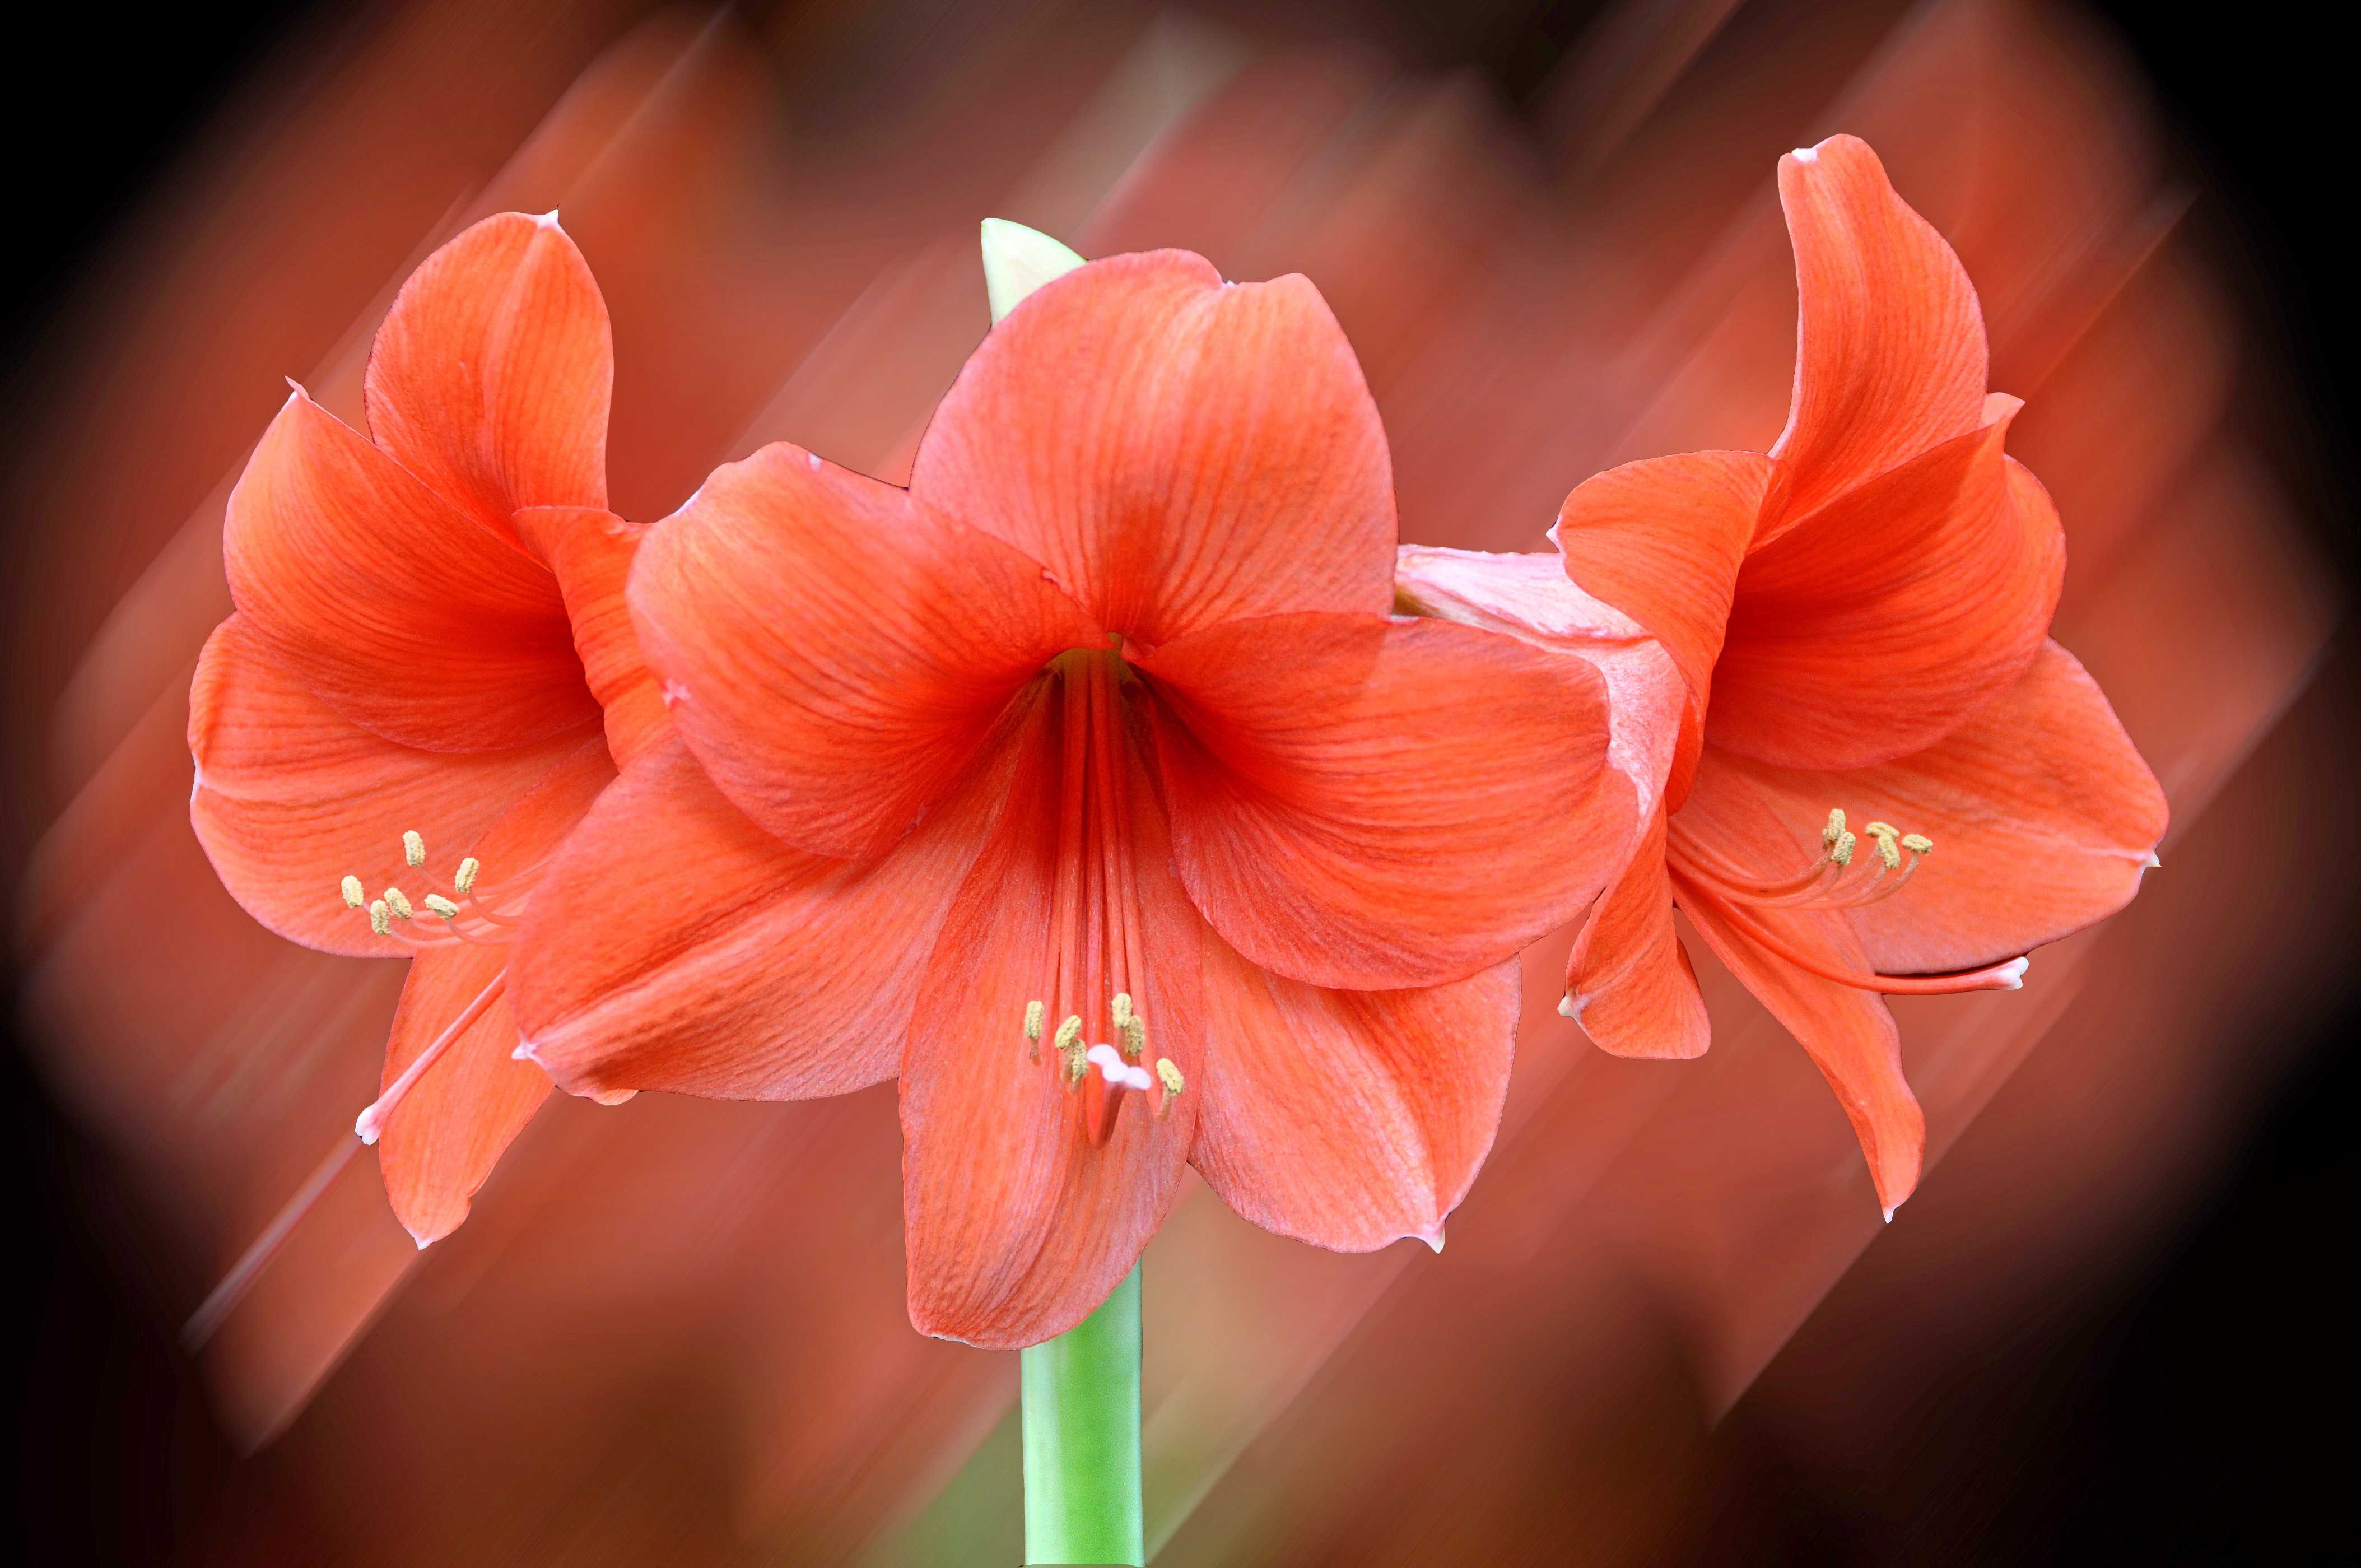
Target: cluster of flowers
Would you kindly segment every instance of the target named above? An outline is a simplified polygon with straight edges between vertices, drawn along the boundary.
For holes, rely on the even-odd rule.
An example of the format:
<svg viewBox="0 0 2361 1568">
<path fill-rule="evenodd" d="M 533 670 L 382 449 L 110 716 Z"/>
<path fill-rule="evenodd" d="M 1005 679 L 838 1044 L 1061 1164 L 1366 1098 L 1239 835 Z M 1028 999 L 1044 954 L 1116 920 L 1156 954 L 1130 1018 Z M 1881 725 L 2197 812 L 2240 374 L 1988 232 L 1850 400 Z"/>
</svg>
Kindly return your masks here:
<svg viewBox="0 0 2361 1568">
<path fill-rule="evenodd" d="M 900 1079 L 911 1319 L 923 1331 L 989 1345 L 1030 1344 L 1071 1326 L 1129 1271 L 1192 1165 L 1239 1213 L 1271 1230 L 1340 1250 L 1441 1235 L 1493 1140 L 1519 1022 L 1518 950 L 1580 919 L 1563 1010 L 1619 1055 L 1694 1057 L 1709 1034 L 1674 909 L 1812 1054 L 1855 1124 L 1888 1216 L 1916 1183 L 1924 1132 L 1883 995 L 2015 987 L 2029 950 L 2121 907 L 2164 831 L 2163 798 L 2093 683 L 2047 635 L 2064 568 L 2059 522 L 2043 488 L 2002 449 L 2016 400 L 1989 394 L 1980 306 L 1951 250 L 1895 193 L 1866 145 L 1841 136 L 1780 162 L 1801 302 L 1790 422 L 1770 452 L 1671 455 L 1592 477 L 1567 497 L 1546 554 L 1494 556 L 1399 544 L 1387 439 L 1350 346 L 1304 278 L 1235 285 L 1180 251 L 1082 259 L 1014 225 L 986 225 L 994 325 L 936 412 L 905 490 L 779 444 L 721 468 L 673 516 L 642 527 L 607 510 L 608 317 L 584 259 L 552 217 L 492 217 L 437 252 L 403 289 L 374 345 L 364 437 L 295 390 L 232 497 L 225 551 L 236 610 L 208 643 L 193 690 L 194 825 L 227 887 L 264 923 L 316 948 L 412 959 L 378 1101 L 365 1113 L 397 1212 L 423 1245 L 445 1233 L 552 1084 L 611 1102 L 642 1090 L 787 1100 Z"/>
</svg>

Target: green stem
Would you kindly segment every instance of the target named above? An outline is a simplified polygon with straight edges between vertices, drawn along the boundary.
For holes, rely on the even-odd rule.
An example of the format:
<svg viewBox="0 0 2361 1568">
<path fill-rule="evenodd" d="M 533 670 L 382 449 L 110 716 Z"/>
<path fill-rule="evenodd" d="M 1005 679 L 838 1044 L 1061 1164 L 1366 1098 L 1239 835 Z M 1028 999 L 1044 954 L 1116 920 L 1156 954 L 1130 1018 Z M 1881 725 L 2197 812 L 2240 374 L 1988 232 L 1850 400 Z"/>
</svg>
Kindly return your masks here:
<svg viewBox="0 0 2361 1568">
<path fill-rule="evenodd" d="M 1022 1420 L 1027 1564 L 1145 1564 L 1140 1453 L 1141 1275 L 1137 1266 L 1101 1307 L 1069 1332 L 1021 1352 Z"/>
</svg>

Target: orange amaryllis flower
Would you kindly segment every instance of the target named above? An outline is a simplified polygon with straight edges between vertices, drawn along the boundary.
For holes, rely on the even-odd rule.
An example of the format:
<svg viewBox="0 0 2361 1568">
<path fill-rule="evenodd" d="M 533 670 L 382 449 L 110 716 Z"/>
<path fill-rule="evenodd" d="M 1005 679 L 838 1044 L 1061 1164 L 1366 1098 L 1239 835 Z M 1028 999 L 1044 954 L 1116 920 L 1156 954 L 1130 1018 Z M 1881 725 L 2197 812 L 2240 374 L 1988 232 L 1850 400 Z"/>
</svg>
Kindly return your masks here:
<svg viewBox="0 0 2361 1568">
<path fill-rule="evenodd" d="M 331 952 L 413 959 L 385 1058 L 382 1097 L 361 1116 L 361 1135 L 377 1139 L 393 1210 L 422 1246 L 456 1228 L 498 1157 L 549 1091 L 545 1074 L 510 1057 L 517 1037 L 503 990 L 512 943 L 537 875 L 622 762 L 667 728 L 660 698 L 638 655 L 621 593 L 638 532 L 605 511 L 605 444 L 612 358 L 606 307 L 578 251 L 554 221 L 508 214 L 481 222 L 435 253 L 404 286 L 375 339 L 365 384 L 372 442 L 328 414 L 298 388 L 263 436 L 229 500 L 225 551 L 236 611 L 209 639 L 191 694 L 194 828 L 226 887 L 255 917 L 287 938 Z"/>
<path fill-rule="evenodd" d="M 901 1077 L 910 1316 L 922 1331 L 987 1345 L 1034 1344 L 1080 1321 L 1131 1268 L 1192 1163 L 1239 1213 L 1269 1229 L 1339 1250 L 1440 1235 L 1494 1136 L 1518 1022 L 1514 952 L 1590 902 L 1628 852 L 1639 818 L 1632 789 L 1606 767 L 1607 688 L 1588 668 L 1474 628 L 1390 618 L 1396 523 L 1385 435 L 1348 344 L 1305 279 L 1227 286 L 1196 256 L 1166 251 L 1103 259 L 1039 287 L 992 331 L 934 416 L 906 492 L 780 444 L 719 471 L 683 511 L 653 526 L 629 590 L 643 648 L 664 679 L 680 739 L 633 764 L 572 839 L 534 902 L 516 1002 L 531 1050 L 567 1088 L 796 1099 Z"/>
<path fill-rule="evenodd" d="M 1866 144 L 1842 136 L 1782 159 L 1779 182 L 1797 260 L 1801 314 L 1795 391 L 1787 428 L 1769 454 L 1703 453 L 1636 463 L 1588 479 L 1568 498 L 1554 532 L 1567 576 L 1660 638 L 1685 675 L 1688 703 L 1663 804 L 1631 864 L 1589 919 L 1573 954 L 1565 1011 L 1610 1052 L 1686 1058 L 1707 1048 L 1708 1021 L 1671 916 L 1675 906 L 1814 1057 L 1856 1127 L 1888 1217 L 1916 1184 L 1925 1132 L 1883 996 L 2016 987 L 2029 950 L 2109 915 L 2130 900 L 2166 827 L 2165 800 L 2095 684 L 2047 634 L 2065 565 L 2059 522 L 2045 490 L 2002 446 L 2019 400 L 1986 393 L 1986 343 L 1976 294 L 1950 247 L 1894 191 Z M 1541 560 L 1405 550 L 1401 589 L 1420 609 L 1547 639 L 1510 592 Z"/>
</svg>

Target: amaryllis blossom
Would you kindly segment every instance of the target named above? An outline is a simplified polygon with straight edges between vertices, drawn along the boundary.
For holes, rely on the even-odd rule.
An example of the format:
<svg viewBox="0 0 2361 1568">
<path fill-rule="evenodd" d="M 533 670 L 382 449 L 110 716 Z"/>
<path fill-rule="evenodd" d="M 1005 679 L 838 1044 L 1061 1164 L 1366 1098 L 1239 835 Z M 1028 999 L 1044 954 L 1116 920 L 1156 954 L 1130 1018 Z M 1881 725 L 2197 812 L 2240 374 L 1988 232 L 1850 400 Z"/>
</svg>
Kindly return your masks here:
<svg viewBox="0 0 2361 1568">
<path fill-rule="evenodd" d="M 1517 948 L 1587 905 L 1628 854 L 1640 816 L 1630 783 L 1607 767 L 1608 690 L 1591 669 L 1482 630 L 1390 617 L 1396 525 L 1388 446 L 1355 358 L 1323 300 L 1303 278 L 1228 286 L 1196 256 L 1165 251 L 1106 258 L 1040 286 L 992 332 L 938 410 L 906 492 L 781 444 L 719 470 L 682 511 L 654 526 L 631 575 L 631 605 L 679 737 L 632 764 L 569 843 L 535 897 L 517 1000 L 530 1049 L 567 1088 L 796 1099 L 901 1078 L 910 1316 L 922 1331 L 990 1345 L 1032 1344 L 1076 1323 L 1129 1271 L 1192 1163 L 1239 1213 L 1269 1229 L 1339 1250 L 1440 1235 L 1494 1136 L 1517 1026 Z"/>
<path fill-rule="evenodd" d="M 1708 1020 L 1672 918 L 1677 905 L 1719 957 L 1810 1051 L 1856 1127 L 1888 1217 L 1916 1183 L 1925 1133 L 1883 996 L 2016 987 L 2029 950 L 2114 913 L 2131 898 L 2167 825 L 2164 797 L 2094 683 L 2047 634 L 2065 565 L 2060 524 L 2045 489 L 2002 448 L 2019 400 L 1986 391 L 1987 345 L 1977 298 L 1955 254 L 1894 192 L 1866 144 L 1839 136 L 1781 160 L 1780 187 L 1796 257 L 1800 298 L 1797 369 L 1788 424 L 1770 454 L 1702 453 L 1635 463 L 1588 479 L 1567 499 L 1554 532 L 1568 585 L 1547 586 L 1555 559 L 1404 550 L 1402 593 L 1424 610 L 1562 643 L 1536 603 L 1604 600 L 1662 641 L 1685 677 L 1688 702 L 1662 808 L 1628 870 L 1591 916 L 1574 951 L 1565 1007 L 1605 1049 L 1642 1057 L 1694 1057 L 1708 1047 Z"/>
<path fill-rule="evenodd" d="M 656 689 L 638 657 L 621 591 L 639 531 L 606 511 L 605 448 L 612 361 L 607 311 L 581 256 L 555 219 L 507 214 L 482 221 L 436 252 L 404 286 L 376 337 L 365 380 L 370 438 L 353 431 L 297 389 L 265 433 L 229 500 L 225 553 L 236 611 L 208 641 L 192 689 L 192 823 L 225 886 L 258 919 L 289 938 L 331 952 L 412 959 L 385 1058 L 382 1097 L 363 1114 L 360 1131 L 376 1138 L 393 1209 L 422 1246 L 456 1228 L 495 1161 L 550 1089 L 544 1073 L 511 1057 L 517 1036 L 503 988 L 514 937 L 547 859 L 616 772 L 669 728 Z"/>
</svg>

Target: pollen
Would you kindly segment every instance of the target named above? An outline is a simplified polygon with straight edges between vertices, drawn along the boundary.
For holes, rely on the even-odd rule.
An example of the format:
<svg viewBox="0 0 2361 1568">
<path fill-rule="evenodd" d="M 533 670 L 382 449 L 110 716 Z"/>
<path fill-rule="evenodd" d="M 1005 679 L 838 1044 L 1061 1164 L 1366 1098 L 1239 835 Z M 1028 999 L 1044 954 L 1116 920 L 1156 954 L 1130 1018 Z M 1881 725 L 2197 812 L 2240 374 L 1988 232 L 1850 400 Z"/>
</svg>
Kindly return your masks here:
<svg viewBox="0 0 2361 1568">
<path fill-rule="evenodd" d="M 1182 1092 L 1186 1085 L 1185 1078 L 1175 1063 L 1170 1058 L 1159 1058 L 1156 1066 L 1156 1076 L 1167 1095 L 1177 1096 Z"/>
<path fill-rule="evenodd" d="M 1841 838 L 1846 837 L 1846 816 L 1841 808 L 1830 809 L 1822 835 L 1824 847 L 1832 849 Z"/>
<path fill-rule="evenodd" d="M 1855 835 L 1849 831 L 1840 831 L 1828 850 L 1828 859 L 1840 867 L 1849 866 L 1852 860 L 1857 840 Z"/>
<path fill-rule="evenodd" d="M 1118 992 L 1112 997 L 1110 1011 L 1113 1023 L 1118 1031 L 1126 1029 L 1134 1016 L 1134 1005 L 1132 997 L 1126 992 Z"/>
<path fill-rule="evenodd" d="M 393 917 L 406 921 L 413 918 L 414 911 L 409 899 L 399 887 L 389 887 L 382 895 L 381 901 L 390 908 Z"/>
<path fill-rule="evenodd" d="M 1123 1048 L 1126 1056 L 1136 1062 L 1145 1052 L 1145 1021 L 1135 1014 L 1125 1025 L 1121 1032 L 1124 1043 Z"/>
<path fill-rule="evenodd" d="M 363 885 L 356 875 L 347 874 L 342 879 L 341 887 L 342 897 L 347 907 L 358 909 L 368 902 Z"/>
<path fill-rule="evenodd" d="M 1037 1000 L 1028 1003 L 1026 1010 L 1023 1033 L 1027 1040 L 1038 1042 L 1041 1038 L 1045 1023 L 1046 1010 L 1043 1003 Z"/>
<path fill-rule="evenodd" d="M 1903 835 L 1899 840 L 1901 847 L 1919 855 L 1929 854 L 1934 847 L 1930 839 L 1916 833 Z"/>
<path fill-rule="evenodd" d="M 390 935 L 390 911 L 386 902 L 381 899 L 371 903 L 368 910 L 371 927 L 374 934 L 382 937 Z"/>
<path fill-rule="evenodd" d="M 424 896 L 423 902 L 429 910 L 447 921 L 456 918 L 459 913 L 458 905 L 438 894 L 430 894 Z"/>
<path fill-rule="evenodd" d="M 426 856 L 424 842 L 421 834 L 414 829 L 403 831 L 402 838 L 405 863 L 413 869 L 423 865 Z"/>
<path fill-rule="evenodd" d="M 1898 845 L 1899 832 L 1890 825 L 1881 822 L 1871 822 L 1863 829 L 1875 839 L 1880 859 L 1886 871 L 1899 868 L 1902 857 Z"/>
<path fill-rule="evenodd" d="M 479 861 L 475 857 L 467 857 L 461 861 L 455 875 L 455 889 L 463 897 L 469 894 L 481 869 Z"/>
</svg>

